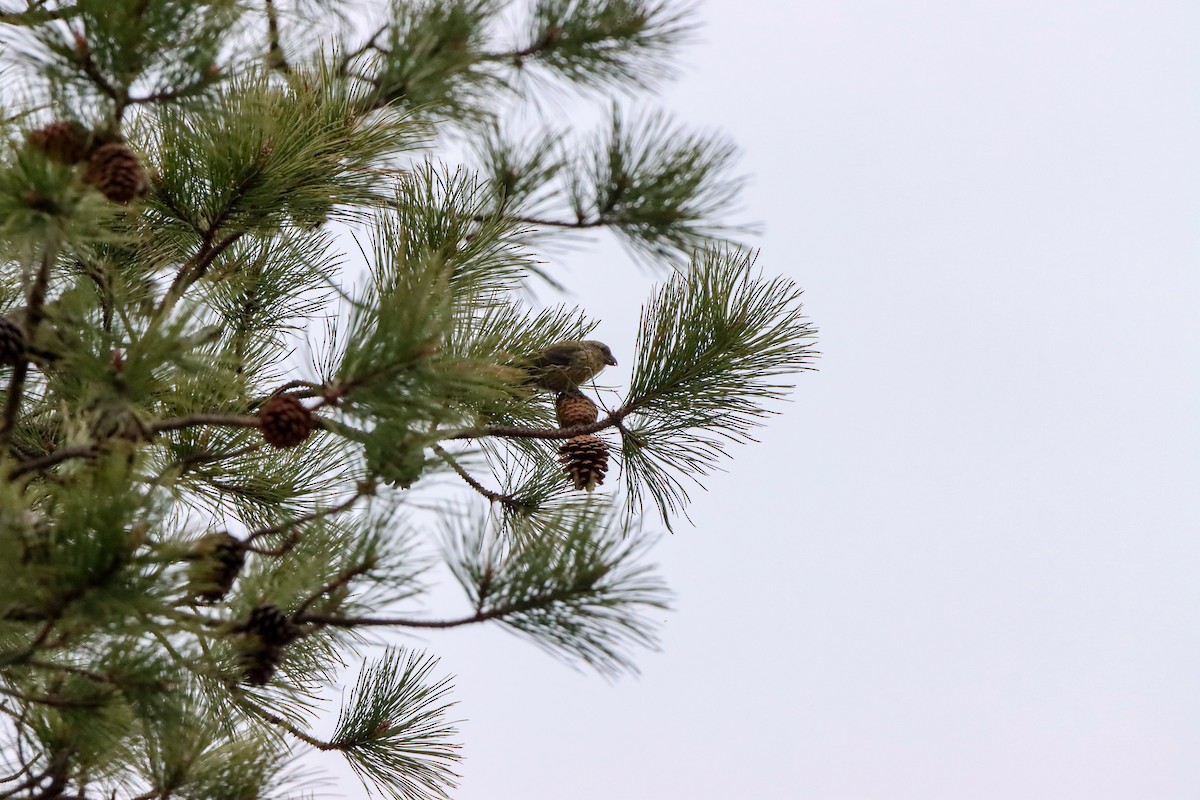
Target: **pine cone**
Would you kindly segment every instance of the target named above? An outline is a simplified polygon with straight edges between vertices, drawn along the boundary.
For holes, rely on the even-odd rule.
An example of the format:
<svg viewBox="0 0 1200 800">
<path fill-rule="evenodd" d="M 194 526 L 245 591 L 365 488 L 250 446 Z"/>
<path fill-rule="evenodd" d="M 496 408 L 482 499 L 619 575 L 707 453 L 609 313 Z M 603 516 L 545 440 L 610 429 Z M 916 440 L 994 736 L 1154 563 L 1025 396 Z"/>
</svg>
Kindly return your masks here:
<svg viewBox="0 0 1200 800">
<path fill-rule="evenodd" d="M 188 592 L 198 600 L 211 603 L 221 600 L 231 588 L 244 563 L 245 556 L 241 541 L 227 532 L 223 531 L 206 535 L 194 543 L 189 553 Z"/>
<path fill-rule="evenodd" d="M 575 392 L 563 392 L 558 395 L 556 402 L 556 411 L 559 427 L 564 429 L 596 422 L 599 415 L 598 407 L 591 399 L 581 393 Z"/>
<path fill-rule="evenodd" d="M 255 686 L 265 685 L 272 677 L 282 657 L 282 648 L 278 646 L 260 645 L 252 649 L 241 649 L 238 662 L 242 669 L 245 681 L 249 684 Z"/>
<path fill-rule="evenodd" d="M 68 121 L 56 121 L 28 134 L 27 139 L 30 146 L 46 155 L 50 159 L 65 164 L 74 164 L 88 159 L 90 148 L 88 131 L 78 122 Z"/>
<path fill-rule="evenodd" d="M 295 396 L 283 394 L 270 398 L 259 411 L 260 430 L 267 443 L 278 448 L 289 448 L 298 446 L 306 440 L 316 425 L 313 414 Z"/>
<path fill-rule="evenodd" d="M 286 645 L 299 636 L 298 627 L 275 605 L 260 605 L 253 609 L 246 621 L 234 628 L 235 632 L 242 634 L 237 644 L 239 665 L 243 668 L 245 680 L 252 685 L 262 685 L 268 682 L 273 675 Z"/>
<path fill-rule="evenodd" d="M 245 622 L 238 627 L 238 631 L 249 636 L 255 636 L 261 639 L 264 643 L 281 646 L 290 643 L 299 635 L 299 630 L 289 617 L 275 605 L 265 604 L 254 608 Z"/>
<path fill-rule="evenodd" d="M 85 182 L 94 185 L 110 202 L 127 203 L 142 195 L 149 186 L 146 174 L 137 156 L 126 146 L 119 142 L 112 142 L 99 147 L 92 153 L 84 178 Z"/>
<path fill-rule="evenodd" d="M 586 434 L 568 439 L 560 448 L 560 460 L 567 475 L 572 478 L 575 489 L 591 491 L 597 486 L 602 484 L 608 468 L 608 446 L 601 438 L 590 434 Z"/>
<path fill-rule="evenodd" d="M 0 365 L 14 366 L 25 356 L 26 342 L 24 331 L 21 326 L 7 318 L 0 317 Z"/>
</svg>

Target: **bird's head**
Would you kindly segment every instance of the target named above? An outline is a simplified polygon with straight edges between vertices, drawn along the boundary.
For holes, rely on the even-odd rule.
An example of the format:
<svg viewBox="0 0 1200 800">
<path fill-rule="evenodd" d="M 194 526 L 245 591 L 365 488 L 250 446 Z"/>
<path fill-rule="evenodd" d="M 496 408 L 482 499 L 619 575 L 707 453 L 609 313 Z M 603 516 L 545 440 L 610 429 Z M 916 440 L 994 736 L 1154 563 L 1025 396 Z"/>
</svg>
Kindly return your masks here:
<svg viewBox="0 0 1200 800">
<path fill-rule="evenodd" d="M 593 340 L 586 340 L 586 344 L 593 346 L 602 356 L 605 364 L 609 365 L 616 366 L 617 362 L 610 349 L 607 345 L 601 342 Z"/>
</svg>

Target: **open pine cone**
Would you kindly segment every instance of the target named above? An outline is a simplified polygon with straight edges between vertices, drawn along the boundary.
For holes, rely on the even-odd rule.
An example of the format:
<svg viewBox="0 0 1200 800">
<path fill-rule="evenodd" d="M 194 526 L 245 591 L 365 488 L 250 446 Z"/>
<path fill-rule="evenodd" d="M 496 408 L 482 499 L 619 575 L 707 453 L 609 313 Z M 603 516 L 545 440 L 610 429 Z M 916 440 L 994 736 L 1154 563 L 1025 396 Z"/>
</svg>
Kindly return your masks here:
<svg viewBox="0 0 1200 800">
<path fill-rule="evenodd" d="M 289 448 L 298 446 L 306 440 L 316 425 L 315 419 L 310 411 L 295 396 L 282 394 L 271 398 L 262 406 L 259 412 L 260 429 L 266 442 L 276 448 Z"/>
<path fill-rule="evenodd" d="M 575 489 L 591 491 L 603 482 L 608 466 L 608 446 L 601 438 L 590 434 L 586 434 L 568 439 L 560 448 L 560 460 L 567 475 L 572 478 Z"/>
<path fill-rule="evenodd" d="M 561 392 L 556 398 L 556 413 L 559 427 L 563 429 L 596 422 L 599 415 L 598 407 L 591 399 L 579 392 Z"/>
<path fill-rule="evenodd" d="M 46 155 L 49 159 L 65 164 L 74 164 L 88 159 L 90 148 L 89 133 L 80 123 L 68 121 L 56 121 L 29 133 L 27 139 L 30 146 Z"/>
<path fill-rule="evenodd" d="M 98 147 L 91 155 L 84 177 L 84 181 L 94 186 L 110 201 L 124 204 L 128 203 L 144 194 L 149 185 L 146 174 L 136 154 L 121 142 L 112 142 Z"/>
</svg>

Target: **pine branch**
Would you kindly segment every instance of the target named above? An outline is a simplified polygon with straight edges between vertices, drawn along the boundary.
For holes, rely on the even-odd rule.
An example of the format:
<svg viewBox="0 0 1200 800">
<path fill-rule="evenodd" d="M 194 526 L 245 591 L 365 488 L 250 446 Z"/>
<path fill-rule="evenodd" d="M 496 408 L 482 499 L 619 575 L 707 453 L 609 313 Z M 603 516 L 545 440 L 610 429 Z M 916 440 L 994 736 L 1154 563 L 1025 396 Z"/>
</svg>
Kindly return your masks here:
<svg viewBox="0 0 1200 800">
<path fill-rule="evenodd" d="M 102 707 L 108 701 L 107 698 L 79 699 L 74 699 L 54 694 L 31 694 L 0 686 L 0 694 L 10 697 L 23 703 L 54 708 L 82 709 Z"/>
<path fill-rule="evenodd" d="M 752 230 L 750 226 L 732 226 L 720 221 L 734 210 L 745 179 L 730 174 L 737 157 L 736 147 L 720 136 L 689 131 L 674 124 L 662 113 L 645 112 L 629 119 L 614 106 L 611 124 L 586 145 L 587 154 L 563 156 L 562 133 L 547 129 L 534 136 L 506 137 L 496 125 L 484 129 L 475 142 L 477 158 L 489 176 L 494 208 L 487 212 L 527 227 L 532 234 L 583 232 L 600 228 L 611 230 L 640 261 L 681 267 L 694 251 L 729 241 L 730 237 Z"/>
<path fill-rule="evenodd" d="M 449 740 L 456 734 L 454 723 L 445 718 L 453 703 L 445 699 L 451 688 L 449 677 L 432 682 L 430 674 L 437 665 L 437 659 L 396 647 L 387 651 L 382 658 L 363 669 L 336 725 L 334 740 L 352 768 L 367 785 L 373 785 L 398 799 L 415 800 L 446 797 L 458 778 L 452 767 L 459 760 L 458 745 Z"/>
<path fill-rule="evenodd" d="M 557 76 L 586 88 L 601 86 L 651 88 L 673 75 L 673 51 L 691 36 L 694 27 L 689 6 L 676 11 L 675 4 L 642 0 L 537 0 L 529 24 L 528 45 L 514 50 L 488 55 L 488 59 L 512 64 L 519 69 L 528 62 L 536 63 Z"/>
<path fill-rule="evenodd" d="M 491 617 L 560 658 L 581 661 L 605 675 L 635 668 L 625 651 L 628 646 L 653 647 L 656 641 L 651 624 L 642 616 L 646 610 L 667 608 L 666 588 L 641 561 L 652 539 L 639 530 L 620 523 L 613 507 L 594 502 L 586 506 L 563 506 L 540 515 L 538 520 L 515 516 L 508 518 L 511 540 L 491 540 L 487 523 L 477 518 L 466 522 L 450 539 L 450 567 L 477 609 L 474 618 Z"/>
<path fill-rule="evenodd" d="M 718 222 L 733 212 L 745 179 L 729 173 L 738 156 L 736 146 L 719 135 L 693 133 L 678 127 L 664 113 L 646 113 L 629 120 L 614 107 L 609 131 L 596 142 L 591 164 L 578 168 L 569 191 L 578 218 L 593 217 L 612 227 L 635 255 L 672 264 L 684 263 L 694 252 L 728 240 L 730 236 L 746 230 Z"/>
<path fill-rule="evenodd" d="M 383 32 L 368 42 L 375 56 L 361 67 L 362 73 L 352 67 L 357 58 L 343 59 L 342 74 L 360 75 L 371 90 L 363 105 L 364 110 L 375 110 L 401 104 L 425 116 L 463 120 L 483 117 L 480 100 L 483 88 L 496 86 L 499 82 L 483 68 L 481 57 L 487 28 L 499 7 L 489 0 L 449 0 L 438 2 L 423 1 L 411 3 L 392 3 L 392 16 Z M 383 44 L 376 43 L 382 34 L 386 40 Z"/>
<path fill-rule="evenodd" d="M 680 478 L 698 483 L 725 454 L 728 443 L 751 440 L 750 433 L 769 413 L 764 403 L 782 398 L 790 387 L 789 378 L 809 366 L 815 355 L 811 343 L 816 331 L 804 320 L 798 287 L 785 278 L 766 279 L 754 272 L 754 254 L 731 249 L 714 249 L 697 254 L 687 272 L 675 275 L 643 309 L 635 365 L 628 392 L 637 407 L 628 424 L 637 437 L 624 439 L 623 459 L 625 483 L 631 507 L 640 507 L 645 492 L 655 501 L 665 524 L 686 505 L 687 493 Z"/>
</svg>

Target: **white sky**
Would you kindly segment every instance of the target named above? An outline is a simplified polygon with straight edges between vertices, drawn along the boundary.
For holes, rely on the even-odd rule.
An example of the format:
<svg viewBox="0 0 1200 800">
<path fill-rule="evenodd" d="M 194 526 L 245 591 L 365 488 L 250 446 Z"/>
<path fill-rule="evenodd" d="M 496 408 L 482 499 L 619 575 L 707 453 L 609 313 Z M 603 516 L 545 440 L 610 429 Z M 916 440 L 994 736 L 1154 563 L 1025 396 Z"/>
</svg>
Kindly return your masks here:
<svg viewBox="0 0 1200 800">
<path fill-rule="evenodd" d="M 662 99 L 683 120 L 724 129 L 745 149 L 747 216 L 763 222 L 761 267 L 793 276 L 806 290 L 807 312 L 821 331 L 819 372 L 802 375 L 793 402 L 694 499 L 695 528 L 683 527 L 657 549 L 662 570 L 678 594 L 678 611 L 665 619 L 663 653 L 641 656 L 642 676 L 613 683 L 568 669 L 523 641 L 490 628 L 436 634 L 423 641 L 456 678 L 465 757 L 460 800 L 809 800 L 1170 800 L 1200 797 L 1200 397 L 1198 304 L 1200 287 L 1200 5 L 1190 2 L 867 0 L 795 4 L 707 0 L 702 43 L 685 51 L 686 75 Z M 631 357 L 639 303 L 651 287 L 614 246 L 569 256 L 566 277 L 623 363 L 604 382 L 621 384 Z"/>
</svg>

